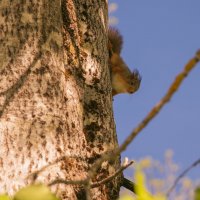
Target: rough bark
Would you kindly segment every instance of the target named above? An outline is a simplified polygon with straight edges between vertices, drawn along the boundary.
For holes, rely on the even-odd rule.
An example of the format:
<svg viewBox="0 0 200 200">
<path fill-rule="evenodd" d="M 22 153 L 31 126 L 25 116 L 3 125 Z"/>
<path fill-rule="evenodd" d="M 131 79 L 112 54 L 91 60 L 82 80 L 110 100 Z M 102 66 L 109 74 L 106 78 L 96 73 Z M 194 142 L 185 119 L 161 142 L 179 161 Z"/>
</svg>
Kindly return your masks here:
<svg viewBox="0 0 200 200">
<path fill-rule="evenodd" d="M 98 157 L 103 153 L 112 150 L 118 146 L 113 118 L 112 105 L 111 87 L 108 63 L 107 38 L 107 2 L 103 0 L 65 0 L 61 1 L 39 0 L 26 1 L 22 0 L 1 0 L 0 5 L 0 147 L 0 193 L 6 192 L 12 195 L 20 188 L 31 183 L 31 179 L 28 175 L 64 155 L 69 157 L 51 166 L 38 175 L 38 181 L 46 184 L 57 178 L 69 180 L 78 180 L 86 178 L 88 170 Z M 120 177 L 104 185 L 91 189 L 92 199 L 114 199 L 118 196 L 120 181 Z M 58 184 L 51 188 L 63 199 L 84 199 L 85 191 L 77 186 Z M 104 162 L 93 181 L 100 180 L 115 172 L 119 167 L 120 163 L 118 157 L 114 163 Z"/>
</svg>

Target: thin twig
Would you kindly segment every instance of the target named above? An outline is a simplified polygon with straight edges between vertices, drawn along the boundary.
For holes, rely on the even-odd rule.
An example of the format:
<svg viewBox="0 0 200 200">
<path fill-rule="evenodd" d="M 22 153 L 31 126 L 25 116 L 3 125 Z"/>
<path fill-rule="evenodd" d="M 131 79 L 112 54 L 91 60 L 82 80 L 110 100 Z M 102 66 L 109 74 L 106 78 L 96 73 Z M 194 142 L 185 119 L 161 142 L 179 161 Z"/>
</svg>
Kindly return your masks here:
<svg viewBox="0 0 200 200">
<path fill-rule="evenodd" d="M 175 179 L 174 183 L 167 192 L 166 195 L 169 196 L 172 191 L 176 186 L 180 180 L 182 178 L 193 168 L 197 165 L 200 164 L 200 159 L 197 160 L 193 163 L 187 168 Z"/>
<path fill-rule="evenodd" d="M 123 171 L 127 168 L 134 163 L 134 161 L 130 161 L 130 163 L 126 164 L 125 164 L 118 169 L 115 173 L 104 179 L 96 182 L 94 182 L 90 184 L 90 188 L 95 188 L 107 183 L 112 180 L 112 179 L 116 177 Z M 89 180 L 88 178 L 82 180 L 78 180 L 72 181 L 74 180 L 69 180 L 59 179 L 59 178 L 49 183 L 48 186 L 52 186 L 56 184 L 63 184 L 70 185 L 68 184 L 75 185 L 83 185 L 88 184 Z"/>
<path fill-rule="evenodd" d="M 115 160 L 118 155 L 125 150 L 126 150 L 127 147 L 132 141 L 139 133 L 139 132 L 145 128 L 148 124 L 160 111 L 165 104 L 170 100 L 173 95 L 179 88 L 182 82 L 189 73 L 195 66 L 199 61 L 200 59 L 200 50 L 199 50 L 194 58 L 191 59 L 186 65 L 183 71 L 179 74 L 177 76 L 174 81 L 171 85 L 166 94 L 160 101 L 160 102 L 153 107 L 153 108 L 143 120 L 138 125 L 126 139 L 122 145 L 117 149 L 112 152 L 107 153 L 103 155 L 100 159 L 97 160 L 91 168 L 86 179 L 74 181 L 70 180 L 57 179 L 48 184 L 51 186 L 57 184 L 67 184 L 80 185 L 86 186 L 87 184 L 87 187 L 85 187 L 87 193 L 91 188 L 97 187 L 101 185 L 106 183 L 111 180 L 115 177 L 125 169 L 133 163 L 131 163 L 127 164 L 129 165 L 123 166 L 112 175 L 101 181 L 92 183 L 90 185 L 90 180 L 94 177 L 97 172 L 97 170 L 101 165 L 104 161 L 108 161 Z M 46 166 L 34 173 L 36 178 L 37 178 L 38 173 L 39 173 L 48 167 L 50 165 Z M 193 164 L 194 166 L 200 162 L 198 159 L 198 163 Z M 185 172 L 186 173 L 187 173 L 191 167 Z"/>
<path fill-rule="evenodd" d="M 32 182 L 33 184 L 36 180 L 39 174 L 45 171 L 45 170 L 53 165 L 57 164 L 58 163 L 67 159 L 73 159 L 71 158 L 77 159 L 81 159 L 81 158 L 80 156 L 72 155 L 64 155 L 66 156 L 62 156 L 58 158 L 44 166 L 40 168 L 40 169 L 33 172 L 29 174 L 26 178 L 30 178 L 31 176 L 32 180 Z"/>
<path fill-rule="evenodd" d="M 184 79 L 185 79 L 190 72 L 196 65 L 199 62 L 200 58 L 200 50 L 196 53 L 195 57 L 190 60 L 189 61 L 185 66 L 182 72 L 178 74 L 173 82 L 169 88 L 167 92 L 164 96 L 153 108 L 148 114 L 142 121 L 142 122 L 138 124 L 138 125 L 126 139 L 122 145 L 120 147 L 118 151 L 120 153 L 125 150 L 126 150 L 127 147 L 132 141 L 139 133 L 140 131 L 144 129 L 153 118 L 158 114 L 165 104 L 169 102 L 173 95 L 179 88 Z"/>
<path fill-rule="evenodd" d="M 73 185 L 78 185 L 82 186 L 86 184 L 87 184 L 88 180 L 89 179 L 77 180 L 72 181 L 74 180 L 69 180 L 61 179 L 57 178 L 59 179 L 54 180 L 48 184 L 48 186 L 52 186 L 58 184 Z"/>
<path fill-rule="evenodd" d="M 127 168 L 135 162 L 133 161 L 129 161 L 131 162 L 127 164 L 122 166 L 112 175 L 100 181 L 92 183 L 91 186 L 91 188 L 99 187 L 101 185 L 106 183 L 110 181 L 116 177 L 120 174 Z"/>
<path fill-rule="evenodd" d="M 185 79 L 190 72 L 196 65 L 199 62 L 200 58 L 200 50 L 198 50 L 194 58 L 191 59 L 185 66 L 182 72 L 179 73 L 169 88 L 167 92 L 164 96 L 152 109 L 147 115 L 138 125 L 131 133 L 126 139 L 120 147 L 112 152 L 104 154 L 104 155 L 95 162 L 91 169 L 90 176 L 93 177 L 98 169 L 104 161 L 109 160 L 111 161 L 115 159 L 121 152 L 125 151 L 128 146 L 133 140 L 148 124 L 160 111 L 166 103 L 168 103 L 174 94 L 179 88 L 184 79 Z"/>
<path fill-rule="evenodd" d="M 32 177 L 32 181 L 34 182 L 37 178 L 39 174 L 40 173 L 47 169 L 49 167 L 61 161 L 66 157 L 64 156 L 61 157 L 46 165 L 40 168 L 40 169 L 33 172 L 28 175 L 27 178 Z"/>
</svg>

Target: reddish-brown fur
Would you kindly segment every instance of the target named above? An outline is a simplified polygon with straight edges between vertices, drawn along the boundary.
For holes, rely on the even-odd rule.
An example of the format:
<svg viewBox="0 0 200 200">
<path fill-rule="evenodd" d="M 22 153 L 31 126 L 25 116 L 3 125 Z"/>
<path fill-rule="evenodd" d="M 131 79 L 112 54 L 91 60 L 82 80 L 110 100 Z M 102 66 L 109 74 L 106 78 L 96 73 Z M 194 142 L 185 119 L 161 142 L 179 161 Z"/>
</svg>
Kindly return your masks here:
<svg viewBox="0 0 200 200">
<path fill-rule="evenodd" d="M 121 49 L 122 49 L 123 41 L 122 37 L 117 29 L 111 28 L 110 28 L 108 32 L 109 44 L 109 46 L 108 44 L 110 54 L 109 61 L 111 69 L 112 77 L 112 92 L 113 96 L 120 93 L 132 93 L 136 92 L 139 88 L 141 80 L 141 78 L 137 70 L 136 70 L 132 72 L 130 70 L 120 55 Z"/>
</svg>

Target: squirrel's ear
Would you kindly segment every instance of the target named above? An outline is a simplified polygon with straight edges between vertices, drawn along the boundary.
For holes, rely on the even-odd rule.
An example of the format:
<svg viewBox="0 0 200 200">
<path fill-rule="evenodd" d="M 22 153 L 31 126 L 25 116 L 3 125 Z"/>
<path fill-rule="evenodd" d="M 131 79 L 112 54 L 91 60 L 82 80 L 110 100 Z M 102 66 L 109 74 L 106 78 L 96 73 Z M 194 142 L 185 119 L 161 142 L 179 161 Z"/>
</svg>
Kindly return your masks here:
<svg viewBox="0 0 200 200">
<path fill-rule="evenodd" d="M 142 78 L 138 70 L 136 68 L 134 71 L 133 69 L 132 76 L 134 78 L 136 78 L 141 81 Z"/>
<path fill-rule="evenodd" d="M 136 91 L 139 89 L 142 78 L 139 73 L 138 70 L 134 70 L 132 73 L 131 78 L 131 85 L 134 86 Z"/>
</svg>

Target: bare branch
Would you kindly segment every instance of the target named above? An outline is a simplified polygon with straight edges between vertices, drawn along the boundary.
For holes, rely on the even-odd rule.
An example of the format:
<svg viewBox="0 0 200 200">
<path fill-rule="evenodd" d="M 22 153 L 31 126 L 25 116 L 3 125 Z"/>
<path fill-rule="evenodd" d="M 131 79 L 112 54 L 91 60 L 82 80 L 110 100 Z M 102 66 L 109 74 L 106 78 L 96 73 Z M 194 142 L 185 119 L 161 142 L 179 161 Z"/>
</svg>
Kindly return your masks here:
<svg viewBox="0 0 200 200">
<path fill-rule="evenodd" d="M 182 72 L 178 74 L 173 82 L 169 88 L 167 92 L 164 96 L 152 109 L 148 114 L 142 121 L 142 122 L 138 124 L 138 125 L 126 139 L 122 145 L 120 147 L 118 151 L 118 153 L 120 153 L 125 150 L 126 150 L 127 146 L 131 143 L 134 138 L 138 135 L 140 131 L 144 129 L 153 118 L 158 114 L 165 104 L 169 102 L 173 95 L 179 88 L 184 79 L 185 79 L 190 72 L 196 65 L 199 62 L 200 58 L 200 50 L 196 53 L 195 57 L 190 60 L 189 61 L 185 66 Z"/>
<path fill-rule="evenodd" d="M 30 178 L 32 179 L 32 183 L 34 183 L 40 173 L 44 172 L 47 168 L 51 167 L 51 166 L 56 164 L 67 159 L 80 159 L 85 160 L 83 159 L 79 156 L 73 155 L 64 155 L 66 156 L 61 156 L 61 157 L 56 159 L 48 164 L 40 168 L 40 169 L 33 172 L 29 174 L 26 178 Z"/>
<path fill-rule="evenodd" d="M 197 165 L 200 164 L 200 159 L 197 160 L 193 163 L 187 168 L 175 179 L 174 183 L 167 192 L 167 194 L 165 195 L 169 196 L 170 194 L 176 186 L 180 180 L 182 178 L 193 168 Z"/>
<path fill-rule="evenodd" d="M 100 181 L 96 182 L 90 183 L 90 188 L 93 188 L 98 187 L 109 182 L 110 181 L 114 178 L 116 177 L 123 171 L 127 168 L 134 163 L 134 161 L 130 161 L 130 163 L 126 164 L 125 164 L 118 169 L 115 173 L 104 179 Z M 90 178 L 85 178 L 87 179 L 79 180 L 75 180 L 73 181 L 71 180 L 57 179 L 49 183 L 48 186 L 51 186 L 57 184 L 64 184 L 81 185 L 88 185 L 89 179 Z"/>
<path fill-rule="evenodd" d="M 40 169 L 33 172 L 29 174 L 26 178 L 30 178 L 31 176 L 32 180 L 32 183 L 34 183 L 40 173 L 44 171 L 49 167 L 63 160 L 65 160 L 63 159 L 67 157 L 65 156 L 63 156 L 59 158 L 50 163 L 49 164 L 42 167 Z"/>
<path fill-rule="evenodd" d="M 185 79 L 190 72 L 196 65 L 199 62 L 200 58 L 200 50 L 198 50 L 194 58 L 191 59 L 185 66 L 182 72 L 179 73 L 169 88 L 167 92 L 164 96 L 152 109 L 147 115 L 138 125 L 131 133 L 120 147 L 112 152 L 107 153 L 105 154 L 95 162 L 90 171 L 90 177 L 93 177 L 96 173 L 97 170 L 102 163 L 107 160 L 111 160 L 109 161 L 115 160 L 116 156 L 120 154 L 121 152 L 125 151 L 127 147 L 139 133 L 141 131 L 145 128 L 148 124 L 160 111 L 166 103 L 168 103 L 174 94 L 179 88 L 184 79 Z"/>
<path fill-rule="evenodd" d="M 133 161 L 131 161 L 131 162 L 122 166 L 112 175 L 100 181 L 92 183 L 91 186 L 91 188 L 94 188 L 106 183 L 110 181 L 114 178 L 118 176 L 120 174 L 127 168 L 135 162 Z"/>
<path fill-rule="evenodd" d="M 117 155 L 124 151 L 127 147 L 132 141 L 139 133 L 139 132 L 145 128 L 148 124 L 160 111 L 165 104 L 171 99 L 173 95 L 179 88 L 181 84 L 185 78 L 189 73 L 196 65 L 199 62 L 200 58 L 200 50 L 199 50 L 194 58 L 191 59 L 186 65 L 182 72 L 179 74 L 177 76 L 169 88 L 167 92 L 163 98 L 157 103 L 147 115 L 138 125 L 126 139 L 122 145 L 117 149 L 113 150 L 112 152 L 108 152 L 101 157 L 101 158 L 97 160 L 91 168 L 86 179 L 73 181 L 71 180 L 57 179 L 53 181 L 48 184 L 50 186 L 57 184 L 63 184 L 82 185 L 85 189 L 87 194 L 87 198 L 90 198 L 90 188 L 94 188 L 99 186 L 108 182 L 118 175 L 125 169 L 130 166 L 133 162 L 124 165 L 112 175 L 100 181 L 91 183 L 91 179 L 96 175 L 98 169 L 104 161 L 111 161 L 116 159 Z M 45 170 L 48 167 L 54 164 L 59 162 L 65 158 L 67 158 L 68 157 L 64 156 L 60 158 L 51 163 L 47 166 L 45 166 L 39 170 L 31 174 L 33 176 L 34 180 L 37 178 L 38 174 Z M 124 178 L 124 182 L 121 184 L 128 189 L 130 189 L 130 184 L 133 189 L 132 190 L 134 193 L 134 183 L 131 183 Z M 192 167 L 184 171 L 183 175 L 180 176 L 176 182 L 186 173 L 194 166 L 196 166 L 200 161 L 199 159 L 198 162 L 193 163 Z M 173 185 L 172 190 L 174 186 Z"/>
<path fill-rule="evenodd" d="M 127 178 L 123 178 L 123 181 L 121 186 L 125 187 L 125 188 L 134 193 L 135 193 L 135 188 L 136 184 L 128 179 Z"/>
<path fill-rule="evenodd" d="M 73 185 L 78 185 L 82 186 L 87 184 L 88 183 L 88 179 L 78 180 L 73 180 L 75 181 L 71 180 L 59 179 L 55 179 L 57 180 L 54 180 L 48 184 L 48 186 L 52 186 L 56 184 L 60 184 Z"/>
</svg>

